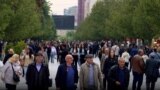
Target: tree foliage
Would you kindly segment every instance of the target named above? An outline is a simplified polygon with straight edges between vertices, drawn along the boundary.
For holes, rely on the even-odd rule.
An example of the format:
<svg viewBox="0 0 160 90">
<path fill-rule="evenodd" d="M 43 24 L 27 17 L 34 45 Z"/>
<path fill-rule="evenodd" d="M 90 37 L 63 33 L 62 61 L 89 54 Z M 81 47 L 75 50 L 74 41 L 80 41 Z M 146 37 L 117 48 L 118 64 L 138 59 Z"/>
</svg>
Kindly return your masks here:
<svg viewBox="0 0 160 90">
<path fill-rule="evenodd" d="M 158 0 L 104 0 L 102 1 L 98 1 L 94 6 L 91 13 L 85 20 L 78 28 L 76 35 L 75 35 L 77 39 L 91 39 L 93 40 L 111 38 L 115 39 L 134 38 L 138 38 L 150 40 L 155 36 L 159 35 L 160 33 L 160 16 L 160 10 L 159 12 L 160 6 L 160 1 Z"/>
<path fill-rule="evenodd" d="M 0 9 L 1 7 L 0 14 L 0 39 L 3 40 L 11 41 L 27 39 L 27 38 L 42 37 L 49 38 L 50 36 L 55 37 L 55 31 L 51 17 L 48 12 L 49 12 L 49 7 L 47 2 L 44 2 L 43 6 L 41 8 L 37 6 L 36 0 L 1 0 L 0 3 Z"/>
</svg>

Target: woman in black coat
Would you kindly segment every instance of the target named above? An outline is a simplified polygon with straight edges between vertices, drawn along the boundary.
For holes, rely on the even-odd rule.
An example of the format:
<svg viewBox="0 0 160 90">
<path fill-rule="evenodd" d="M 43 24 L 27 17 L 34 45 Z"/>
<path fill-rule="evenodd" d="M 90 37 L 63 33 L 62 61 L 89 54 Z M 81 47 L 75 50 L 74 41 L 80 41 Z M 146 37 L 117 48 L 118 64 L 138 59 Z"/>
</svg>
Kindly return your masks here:
<svg viewBox="0 0 160 90">
<path fill-rule="evenodd" d="M 49 84 L 49 70 L 47 65 L 46 67 L 43 63 L 44 58 L 42 54 L 40 53 L 39 53 L 35 55 L 35 62 L 29 65 L 27 70 L 26 77 L 26 82 L 28 86 L 28 90 L 48 90 Z"/>
<path fill-rule="evenodd" d="M 81 44 L 80 47 L 79 51 L 80 55 L 80 58 L 81 66 L 84 62 L 85 64 L 85 60 L 84 60 L 87 53 L 87 48 L 83 45 L 85 44 Z"/>
<path fill-rule="evenodd" d="M 118 60 L 115 55 L 114 52 L 114 50 L 110 50 L 109 56 L 105 61 L 103 69 L 104 78 L 103 81 L 104 90 L 106 89 L 106 81 L 108 81 L 109 77 L 108 79 L 108 74 L 111 67 L 118 64 Z"/>
</svg>

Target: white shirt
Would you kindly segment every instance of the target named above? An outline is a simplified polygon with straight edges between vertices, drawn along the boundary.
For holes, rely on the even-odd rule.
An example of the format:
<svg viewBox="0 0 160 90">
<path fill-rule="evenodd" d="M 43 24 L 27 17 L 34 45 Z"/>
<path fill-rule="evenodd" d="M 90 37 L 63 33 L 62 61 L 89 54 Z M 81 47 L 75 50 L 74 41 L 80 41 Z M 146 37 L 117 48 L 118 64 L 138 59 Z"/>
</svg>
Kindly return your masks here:
<svg viewBox="0 0 160 90">
<path fill-rule="evenodd" d="M 143 55 L 142 57 L 145 63 L 146 63 L 147 59 L 148 59 L 150 58 L 146 55 Z"/>
</svg>

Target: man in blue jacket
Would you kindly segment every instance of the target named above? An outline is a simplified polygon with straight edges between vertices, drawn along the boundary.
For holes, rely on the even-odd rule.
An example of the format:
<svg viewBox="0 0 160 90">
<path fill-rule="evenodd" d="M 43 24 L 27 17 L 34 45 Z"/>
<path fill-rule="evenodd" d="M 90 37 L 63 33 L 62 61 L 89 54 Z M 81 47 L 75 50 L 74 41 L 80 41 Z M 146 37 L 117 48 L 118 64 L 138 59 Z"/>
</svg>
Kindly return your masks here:
<svg viewBox="0 0 160 90">
<path fill-rule="evenodd" d="M 75 66 L 73 66 L 72 62 L 73 64 L 73 56 L 69 54 L 65 57 L 66 62 L 65 64 L 61 64 L 58 68 L 56 78 L 55 77 L 56 86 L 57 90 L 76 90 L 78 81 L 78 71 Z"/>
<path fill-rule="evenodd" d="M 150 59 L 146 61 L 145 73 L 146 75 L 146 90 L 154 90 L 155 88 L 155 83 L 156 83 L 159 76 L 159 73 L 160 61 L 156 59 L 152 58 L 150 58 Z"/>
</svg>

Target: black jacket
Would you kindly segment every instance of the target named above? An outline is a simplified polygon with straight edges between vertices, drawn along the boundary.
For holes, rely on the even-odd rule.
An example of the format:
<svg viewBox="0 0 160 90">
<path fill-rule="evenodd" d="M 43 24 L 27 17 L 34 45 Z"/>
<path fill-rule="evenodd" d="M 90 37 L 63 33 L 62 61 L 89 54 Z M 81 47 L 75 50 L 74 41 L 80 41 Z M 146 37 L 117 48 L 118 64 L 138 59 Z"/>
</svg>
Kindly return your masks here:
<svg viewBox="0 0 160 90">
<path fill-rule="evenodd" d="M 68 54 L 68 50 L 65 48 L 66 49 L 62 49 L 60 53 L 61 57 L 60 63 L 63 64 L 66 62 L 65 59 L 66 55 Z"/>
<path fill-rule="evenodd" d="M 106 76 L 104 77 L 108 77 L 108 73 L 111 67 L 118 64 L 118 60 L 116 58 L 110 59 L 112 58 L 107 58 L 105 61 L 103 69 L 103 74 Z M 109 78 L 107 78 L 107 79 L 108 79 Z"/>
<path fill-rule="evenodd" d="M 117 65 L 113 66 L 110 70 L 108 75 L 109 79 L 109 83 L 108 81 L 109 85 L 108 83 L 109 87 L 108 85 L 108 90 L 128 90 L 129 81 L 130 75 L 129 71 L 125 66 L 124 71 L 124 75 L 125 73 L 124 77 L 125 75 L 124 80 L 124 86 L 123 87 L 116 84 L 116 83 L 114 82 L 119 81 L 119 74 L 118 69 L 119 71 L 119 67 L 120 66 Z"/>
<path fill-rule="evenodd" d="M 28 67 L 26 75 L 26 82 L 28 86 L 28 90 L 48 90 L 49 84 L 49 70 L 47 65 L 46 67 L 43 63 L 39 72 L 38 71 L 36 67 L 36 63 L 32 63 L 34 64 L 30 64 Z"/>
<path fill-rule="evenodd" d="M 58 68 L 58 69 L 55 80 L 56 84 L 56 87 L 61 89 L 62 90 L 66 90 L 66 86 L 67 72 L 67 65 L 65 64 L 61 64 Z M 78 83 L 78 70 L 73 66 L 72 66 L 74 70 L 74 75 L 75 73 L 74 78 L 74 83 Z"/>
<path fill-rule="evenodd" d="M 158 78 L 159 74 L 160 61 L 158 60 L 148 59 L 146 62 L 145 73 L 148 78 L 148 76 L 151 77 Z"/>
<path fill-rule="evenodd" d="M 84 49 L 84 55 L 88 54 L 87 53 L 87 49 L 85 47 Z M 81 55 L 83 47 L 82 49 L 81 47 L 79 53 L 80 51 L 80 55 Z"/>
</svg>

